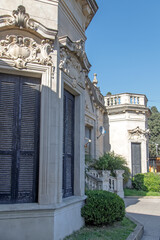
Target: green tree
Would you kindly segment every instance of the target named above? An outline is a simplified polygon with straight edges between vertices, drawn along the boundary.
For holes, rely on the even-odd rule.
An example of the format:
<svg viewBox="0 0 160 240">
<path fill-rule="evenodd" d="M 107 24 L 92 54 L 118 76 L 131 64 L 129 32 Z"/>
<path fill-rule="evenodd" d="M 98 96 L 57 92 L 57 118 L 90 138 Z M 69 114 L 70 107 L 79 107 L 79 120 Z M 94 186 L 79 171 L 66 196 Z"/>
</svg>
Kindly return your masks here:
<svg viewBox="0 0 160 240">
<path fill-rule="evenodd" d="M 160 145 L 160 113 L 154 105 L 152 108 L 151 106 L 151 115 L 148 120 L 148 126 L 150 130 L 149 148 L 149 153 L 150 157 L 154 157 L 157 156 L 157 152 L 159 156 L 160 154 L 160 149 L 159 151 Z M 158 144 L 157 151 L 156 150 L 156 144 Z"/>
<path fill-rule="evenodd" d="M 113 94 L 111 92 L 107 92 L 106 96 L 111 96 Z"/>
<path fill-rule="evenodd" d="M 129 179 L 130 175 L 130 171 L 128 167 L 127 168 L 127 163 L 124 157 L 116 154 L 113 152 L 106 152 L 103 156 L 99 157 L 99 159 L 97 160 L 93 160 L 90 165 L 89 167 L 98 170 L 110 170 L 112 175 L 115 176 L 114 170 L 124 170 L 124 175 L 123 173 L 124 180 L 124 184 L 125 182 L 126 184 Z"/>
</svg>

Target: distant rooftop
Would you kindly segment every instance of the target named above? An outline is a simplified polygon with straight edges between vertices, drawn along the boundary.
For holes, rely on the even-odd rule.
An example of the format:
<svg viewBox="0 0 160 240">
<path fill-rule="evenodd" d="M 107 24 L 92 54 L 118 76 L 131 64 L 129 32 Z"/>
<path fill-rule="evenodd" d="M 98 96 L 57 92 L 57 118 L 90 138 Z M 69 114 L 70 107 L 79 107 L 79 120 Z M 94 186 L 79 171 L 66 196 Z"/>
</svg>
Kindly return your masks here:
<svg viewBox="0 0 160 240">
<path fill-rule="evenodd" d="M 111 107 L 117 105 L 139 105 L 147 107 L 147 102 L 148 100 L 145 95 L 141 94 L 127 93 L 120 93 L 122 94 L 108 95 L 104 97 L 105 101 L 105 106 L 107 107 Z"/>
</svg>

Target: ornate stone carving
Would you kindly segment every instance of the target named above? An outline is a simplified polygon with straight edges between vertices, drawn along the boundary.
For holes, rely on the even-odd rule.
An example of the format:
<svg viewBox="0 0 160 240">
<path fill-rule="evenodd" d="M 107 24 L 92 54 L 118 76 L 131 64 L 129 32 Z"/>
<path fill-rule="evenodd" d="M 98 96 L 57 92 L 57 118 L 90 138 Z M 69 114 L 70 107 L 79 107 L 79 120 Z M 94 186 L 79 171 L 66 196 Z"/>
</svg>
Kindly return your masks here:
<svg viewBox="0 0 160 240">
<path fill-rule="evenodd" d="M 134 139 L 137 138 L 135 139 L 146 138 L 149 134 L 149 129 L 145 130 L 140 129 L 138 125 L 135 129 L 129 130 L 128 131 L 129 135 L 129 139 Z"/>
<path fill-rule="evenodd" d="M 21 28 L 26 28 L 29 24 L 30 26 L 29 19 L 29 14 L 25 13 L 25 7 L 21 5 L 17 7 L 19 8 L 18 9 L 13 11 L 14 22 L 15 26 L 17 26 Z"/>
<path fill-rule="evenodd" d="M 0 28 L 2 27 L 6 27 L 11 26 L 11 27 L 15 26 L 16 27 L 30 29 L 38 33 L 44 37 L 47 38 L 51 39 L 55 39 L 55 37 L 57 33 L 57 31 L 50 29 L 47 28 L 40 23 L 36 21 L 35 20 L 30 18 L 29 14 L 26 13 L 25 8 L 25 7 L 21 5 L 19 6 L 18 6 L 17 10 L 14 10 L 12 14 L 12 16 L 8 16 L 4 15 L 5 16 L 0 16 Z"/>
<path fill-rule="evenodd" d="M 71 83 L 73 87 L 76 87 L 77 84 L 81 86 L 83 88 L 85 88 L 85 80 L 86 72 L 82 67 L 77 58 L 72 54 L 70 54 L 68 50 L 64 48 L 62 48 L 60 54 L 61 59 L 60 62 L 59 68 L 63 70 L 71 79 Z"/>
<path fill-rule="evenodd" d="M 83 40 L 81 39 L 74 42 L 72 42 L 69 38 L 65 36 L 66 37 L 63 37 L 59 38 L 59 41 L 63 49 L 64 47 L 66 48 L 75 55 L 77 56 L 82 65 L 85 70 L 89 72 L 91 66 L 88 60 L 85 50 L 85 44 Z"/>
<path fill-rule="evenodd" d="M 1 40 L 0 43 L 0 57 L 14 60 L 15 64 L 15 67 L 20 68 L 25 68 L 27 63 L 31 62 L 46 65 L 53 65 L 51 55 L 49 55 L 53 52 L 52 43 L 52 42 L 48 40 L 42 40 L 41 44 L 37 44 L 32 38 L 25 37 L 18 35 L 19 36 L 14 35 L 10 35 L 10 36 L 7 35 L 5 40 Z"/>
</svg>

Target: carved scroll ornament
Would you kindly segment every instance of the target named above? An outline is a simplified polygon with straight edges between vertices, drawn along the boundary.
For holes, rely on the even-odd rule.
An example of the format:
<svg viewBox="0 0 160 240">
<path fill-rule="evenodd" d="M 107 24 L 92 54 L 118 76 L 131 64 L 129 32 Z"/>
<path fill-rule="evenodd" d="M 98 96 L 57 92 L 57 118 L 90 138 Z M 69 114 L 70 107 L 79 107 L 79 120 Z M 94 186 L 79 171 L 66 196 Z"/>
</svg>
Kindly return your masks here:
<svg viewBox="0 0 160 240">
<path fill-rule="evenodd" d="M 0 28 L 9 27 L 7 26 L 16 27 L 30 29 L 38 33 L 45 38 L 52 39 L 52 40 L 56 38 L 55 37 L 57 33 L 57 31 L 52 29 L 46 28 L 45 26 L 38 22 L 33 19 L 31 19 L 28 13 L 26 13 L 25 7 L 21 5 L 17 7 L 17 10 L 12 11 L 12 15 L 6 15 L 0 16 Z"/>
<path fill-rule="evenodd" d="M 91 66 L 88 60 L 85 50 L 85 44 L 83 40 L 82 39 L 72 42 L 70 38 L 67 36 L 63 36 L 65 37 L 61 37 L 60 36 L 59 41 L 63 49 L 65 48 L 67 49 L 78 58 L 81 63 L 81 64 L 85 70 L 89 72 Z"/>
<path fill-rule="evenodd" d="M 130 139 L 137 138 L 137 139 L 140 138 L 146 138 L 149 134 L 149 129 L 145 130 L 140 129 L 138 125 L 135 129 L 129 130 L 128 129 L 129 137 Z"/>
<path fill-rule="evenodd" d="M 86 72 L 82 67 L 77 58 L 66 49 L 64 48 L 62 48 L 60 54 L 61 59 L 60 62 L 59 68 L 63 70 L 71 79 L 72 86 L 75 87 L 77 86 L 77 84 L 81 86 L 81 87 L 85 89 L 85 82 Z"/>
<path fill-rule="evenodd" d="M 0 57 L 9 59 L 14 60 L 15 66 L 15 67 L 20 68 L 25 68 L 27 63 L 31 62 L 46 65 L 52 65 L 52 59 L 50 54 L 53 52 L 52 43 L 51 41 L 47 40 L 43 40 L 42 39 L 41 44 L 37 44 L 32 38 L 20 36 L 21 35 L 15 36 L 17 35 L 9 35 L 11 36 L 6 36 L 6 39 L 0 41 Z"/>
</svg>

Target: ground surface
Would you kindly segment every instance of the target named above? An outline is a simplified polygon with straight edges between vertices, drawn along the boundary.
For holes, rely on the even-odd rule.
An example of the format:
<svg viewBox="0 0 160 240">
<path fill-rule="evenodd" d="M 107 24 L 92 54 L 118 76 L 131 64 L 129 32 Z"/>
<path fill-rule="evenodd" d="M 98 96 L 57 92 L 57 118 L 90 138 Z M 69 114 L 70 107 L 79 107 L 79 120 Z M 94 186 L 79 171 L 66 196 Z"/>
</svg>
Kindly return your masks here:
<svg viewBox="0 0 160 240">
<path fill-rule="evenodd" d="M 111 226 L 92 227 L 85 227 L 81 229 L 82 230 L 76 232 L 70 236 L 64 239 L 67 240 L 126 240 L 130 233 L 135 229 L 136 225 L 128 219 L 126 218 L 124 218 L 122 222 L 118 222 Z"/>
<path fill-rule="evenodd" d="M 126 210 L 126 212 L 138 221 L 144 225 L 144 235 L 142 239 L 143 240 L 160 240 L 160 198 L 156 197 L 150 197 L 138 198 L 127 197 L 129 198 L 125 198 Z"/>
</svg>

